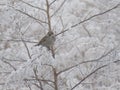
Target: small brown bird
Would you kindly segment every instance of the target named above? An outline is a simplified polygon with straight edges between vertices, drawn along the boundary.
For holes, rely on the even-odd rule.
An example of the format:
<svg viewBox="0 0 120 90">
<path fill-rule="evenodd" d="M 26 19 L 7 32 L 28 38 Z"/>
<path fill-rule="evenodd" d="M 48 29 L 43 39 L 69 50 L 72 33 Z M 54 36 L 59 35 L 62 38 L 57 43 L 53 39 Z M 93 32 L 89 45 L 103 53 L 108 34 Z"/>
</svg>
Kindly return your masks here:
<svg viewBox="0 0 120 90">
<path fill-rule="evenodd" d="M 54 44 L 56 38 L 55 37 L 54 33 L 51 31 L 49 31 L 39 42 L 37 45 L 34 46 L 38 46 L 41 45 L 45 47 L 49 50 L 51 50 Z"/>
</svg>

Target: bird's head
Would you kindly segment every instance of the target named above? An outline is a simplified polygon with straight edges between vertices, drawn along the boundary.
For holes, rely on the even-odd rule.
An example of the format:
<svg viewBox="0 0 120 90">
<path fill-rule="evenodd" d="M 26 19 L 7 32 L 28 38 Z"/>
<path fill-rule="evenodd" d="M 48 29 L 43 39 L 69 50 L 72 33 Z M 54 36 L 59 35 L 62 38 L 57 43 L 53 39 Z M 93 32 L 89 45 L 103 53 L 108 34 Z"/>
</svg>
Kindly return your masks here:
<svg viewBox="0 0 120 90">
<path fill-rule="evenodd" d="M 54 34 L 52 31 L 50 31 L 46 34 L 50 36 Z"/>
</svg>

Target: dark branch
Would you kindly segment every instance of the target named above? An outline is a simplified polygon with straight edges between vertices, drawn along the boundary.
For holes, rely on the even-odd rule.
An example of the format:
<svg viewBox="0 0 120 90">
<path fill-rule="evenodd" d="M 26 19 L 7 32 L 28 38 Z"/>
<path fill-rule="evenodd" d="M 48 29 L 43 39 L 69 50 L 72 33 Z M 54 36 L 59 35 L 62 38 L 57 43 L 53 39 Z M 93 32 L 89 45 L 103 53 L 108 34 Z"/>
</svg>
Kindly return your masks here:
<svg viewBox="0 0 120 90">
<path fill-rule="evenodd" d="M 96 72 L 101 69 L 108 66 L 113 63 L 119 62 L 120 60 L 116 60 L 116 61 L 111 62 L 100 67 L 99 67 L 92 72 L 86 76 L 79 82 L 74 86 L 70 89 L 72 90 L 74 89 L 78 86 L 84 81 Z"/>
<path fill-rule="evenodd" d="M 104 65 L 96 69 L 85 77 L 78 83 L 74 86 L 73 86 L 71 90 L 75 89 L 78 85 L 79 85 L 85 80 L 96 72 L 101 69 L 109 65 Z"/>
<path fill-rule="evenodd" d="M 100 61 L 100 60 L 108 55 L 116 49 L 117 48 L 114 48 L 112 49 L 108 52 L 105 54 L 104 54 L 100 57 L 96 59 L 92 60 L 84 61 L 72 66 L 65 69 L 61 71 L 60 71 L 57 73 L 58 75 L 71 69 L 85 63 L 96 62 Z"/>
<path fill-rule="evenodd" d="M 46 12 L 46 10 L 36 6 L 30 4 L 22 0 L 19 0 L 22 2 L 32 7 L 43 11 Z"/>
<path fill-rule="evenodd" d="M 48 24 L 47 23 L 47 22 L 41 20 L 36 18 L 31 15 L 30 15 L 27 13 L 23 11 L 17 9 L 12 6 L 8 6 L 10 7 L 14 9 L 14 10 L 19 12 L 31 18 L 37 22 L 42 26 L 45 27 L 41 24 L 44 23 Z"/>
<path fill-rule="evenodd" d="M 37 67 L 36 67 L 33 70 L 35 76 L 35 79 L 38 81 L 38 84 L 34 84 L 38 86 L 38 88 L 40 88 L 40 90 L 43 90 L 43 86 L 41 80 L 39 80 L 38 74 L 37 74 Z M 38 84 L 40 84 L 38 85 Z"/>
<path fill-rule="evenodd" d="M 56 1 L 58 0 L 55 0 L 53 1 L 49 4 L 50 6 Z"/>
<path fill-rule="evenodd" d="M 29 59 L 31 59 L 32 58 L 28 47 L 25 41 L 21 38 L 22 41 L 26 49 Z"/>
<path fill-rule="evenodd" d="M 60 10 L 67 0 L 64 0 L 58 8 L 51 16 L 52 17 Z"/>
<path fill-rule="evenodd" d="M 120 3 L 118 4 L 112 8 L 100 13 L 94 15 L 86 19 L 81 21 L 78 23 L 71 26 L 70 28 L 73 28 L 77 26 L 90 20 L 98 16 L 104 15 L 105 14 L 119 7 Z M 71 29 L 69 29 L 69 28 L 65 30 L 60 32 L 61 33 L 56 34 L 56 36 L 65 32 Z"/>
<path fill-rule="evenodd" d="M 22 40 L 16 39 L 17 40 L 13 39 L 8 39 L 10 40 L 0 40 L 1 41 L 14 42 L 22 42 Z M 37 42 L 25 40 L 24 41 L 24 42 L 31 43 L 39 43 Z"/>
<path fill-rule="evenodd" d="M 35 17 L 32 16 L 27 13 L 20 10 L 14 8 L 14 10 L 15 10 L 31 18 L 35 20 L 40 23 L 46 23 L 46 22 L 35 18 Z"/>
<path fill-rule="evenodd" d="M 12 68 L 14 68 L 12 69 L 16 71 L 16 68 L 10 63 L 4 60 L 0 60 L 7 64 Z"/>
</svg>

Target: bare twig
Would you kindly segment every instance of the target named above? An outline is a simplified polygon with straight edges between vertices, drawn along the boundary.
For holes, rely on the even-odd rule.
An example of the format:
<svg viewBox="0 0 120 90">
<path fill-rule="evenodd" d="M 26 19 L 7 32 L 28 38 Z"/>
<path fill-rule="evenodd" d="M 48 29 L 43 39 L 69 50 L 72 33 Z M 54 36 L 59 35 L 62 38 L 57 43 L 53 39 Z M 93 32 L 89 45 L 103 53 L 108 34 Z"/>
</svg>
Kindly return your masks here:
<svg viewBox="0 0 120 90">
<path fill-rule="evenodd" d="M 30 4 L 22 0 L 19 0 L 22 2 L 32 7 L 43 11 L 46 12 L 46 10 L 36 6 Z"/>
<path fill-rule="evenodd" d="M 27 45 L 25 41 L 21 38 L 25 47 L 26 48 L 29 59 L 31 59 L 31 55 Z"/>
<path fill-rule="evenodd" d="M 50 8 L 48 0 L 46 0 L 47 10 L 47 14 L 46 12 L 48 21 L 49 31 L 51 31 L 51 19 L 49 11 Z"/>
<path fill-rule="evenodd" d="M 53 1 L 49 4 L 50 6 L 56 1 L 58 0 L 55 0 Z"/>
<path fill-rule="evenodd" d="M 39 90 L 43 90 L 43 87 L 41 81 L 40 81 L 38 76 L 37 73 L 37 67 L 36 67 L 32 70 L 34 71 L 35 79 L 38 81 L 39 85 L 35 84 L 37 86 L 39 86 L 37 87 L 41 89 Z"/>
<path fill-rule="evenodd" d="M 18 11 L 23 14 L 26 15 L 31 18 L 35 20 L 40 23 L 48 23 L 39 19 L 36 19 L 36 18 L 32 16 L 27 13 L 17 9 L 14 10 Z"/>
<path fill-rule="evenodd" d="M 62 17 L 60 17 L 60 20 L 63 28 L 62 29 L 63 32 L 65 28 Z M 64 33 L 63 34 L 64 36 Z"/>
<path fill-rule="evenodd" d="M 16 39 L 10 39 L 8 40 L 0 40 L 1 41 L 14 42 L 22 42 L 22 40 Z M 31 43 L 39 43 L 37 42 L 25 40 L 24 41 L 24 42 Z"/>
<path fill-rule="evenodd" d="M 96 69 L 86 76 L 79 82 L 70 89 L 72 90 L 74 89 L 78 86 L 84 81 L 88 78 L 99 70 L 103 68 L 108 66 L 113 63 L 120 62 L 120 60 L 116 60 L 116 61 L 111 62 L 107 64 L 101 66 Z"/>
<path fill-rule="evenodd" d="M 47 11 L 46 14 L 47 14 L 48 26 L 49 29 L 47 30 L 52 31 L 51 25 L 51 21 L 50 12 L 49 13 L 50 6 L 48 0 L 46 0 Z M 52 45 L 51 50 L 51 52 L 54 59 L 55 57 L 55 55 L 54 50 Z"/>
<path fill-rule="evenodd" d="M 119 2 L 116 6 L 112 7 L 112 8 L 100 13 L 94 15 L 86 19 L 81 21 L 78 23 L 71 26 L 70 28 L 73 28 L 77 26 L 90 20 L 94 18 L 105 14 L 119 7 L 120 5 L 120 4 Z M 56 34 L 56 36 L 65 32 L 71 29 L 69 29 L 69 28 L 65 30 L 60 32 L 61 33 Z"/>
<path fill-rule="evenodd" d="M 4 60 L 0 60 L 7 64 L 16 71 L 16 68 L 10 63 Z"/>
<path fill-rule="evenodd" d="M 48 23 L 46 22 L 36 18 L 31 15 L 29 15 L 29 14 L 25 12 L 14 8 L 15 7 L 9 6 L 11 7 L 16 11 L 17 11 L 31 18 L 37 22 L 42 26 L 45 27 L 41 24 L 44 23 Z"/>
<path fill-rule="evenodd" d="M 42 64 L 50 67 L 51 67 L 53 72 L 54 80 L 54 86 L 55 90 L 58 90 L 58 75 L 56 70 L 57 69 L 52 66 L 53 65 L 46 64 Z"/>
<path fill-rule="evenodd" d="M 85 26 L 84 24 L 83 27 L 85 31 L 86 31 L 89 37 L 91 37 L 92 36 L 88 30 Z"/>
<path fill-rule="evenodd" d="M 4 59 L 11 62 L 11 61 L 16 62 L 26 62 L 28 60 L 14 60 L 3 57 L 1 58 Z"/>
<path fill-rule="evenodd" d="M 70 89 L 72 90 L 74 89 L 78 86 L 85 80 L 96 72 L 101 69 L 109 65 L 104 65 L 96 69 L 85 77 L 78 83 Z"/>
<path fill-rule="evenodd" d="M 44 82 L 47 82 L 54 83 L 52 80 L 48 80 L 42 79 L 37 79 Z M 36 79 L 28 79 L 26 78 L 23 80 L 28 81 L 36 81 Z"/>
<path fill-rule="evenodd" d="M 64 0 L 59 7 L 51 16 L 52 17 L 60 10 L 67 0 Z"/>
<path fill-rule="evenodd" d="M 41 87 L 36 83 L 31 83 L 37 87 L 41 90 Z"/>
<path fill-rule="evenodd" d="M 52 57 L 55 58 L 55 51 L 52 45 L 51 49 Z"/>
<path fill-rule="evenodd" d="M 53 69 L 54 75 L 54 80 L 55 90 L 58 90 L 58 76 L 55 68 Z"/>
<path fill-rule="evenodd" d="M 67 68 L 63 70 L 58 72 L 57 74 L 60 74 L 69 70 L 82 64 L 87 63 L 93 62 L 97 62 L 108 55 L 116 49 L 117 48 L 114 48 L 112 49 L 108 52 L 105 54 L 104 54 L 100 57 L 96 59 L 85 61 L 81 62 L 77 64 Z"/>
<path fill-rule="evenodd" d="M 26 49 L 29 59 L 31 59 L 31 55 L 27 45 L 23 38 L 21 36 L 21 39 Z M 21 35 L 22 36 L 25 34 L 21 32 L 21 28 L 18 24 L 18 28 Z"/>
</svg>

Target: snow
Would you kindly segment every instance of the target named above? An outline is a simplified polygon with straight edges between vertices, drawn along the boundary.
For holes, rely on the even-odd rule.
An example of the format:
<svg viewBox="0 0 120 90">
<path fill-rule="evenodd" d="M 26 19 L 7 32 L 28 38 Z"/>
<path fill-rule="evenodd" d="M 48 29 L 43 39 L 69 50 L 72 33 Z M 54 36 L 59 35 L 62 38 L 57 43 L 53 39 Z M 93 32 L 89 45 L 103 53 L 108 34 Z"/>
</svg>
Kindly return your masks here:
<svg viewBox="0 0 120 90">
<path fill-rule="evenodd" d="M 55 90 L 55 84 L 57 84 L 58 90 L 70 90 L 78 83 L 82 80 L 84 81 L 74 88 L 74 90 L 120 90 L 120 62 L 113 62 L 120 59 L 120 37 L 119 33 L 120 29 L 119 25 L 120 21 L 120 7 L 117 8 L 100 16 L 97 16 L 83 23 L 78 25 L 77 23 L 94 15 L 104 11 L 113 7 L 119 3 L 119 0 L 66 0 L 64 4 L 56 14 L 53 14 L 59 7 L 64 0 L 56 0 L 50 7 L 50 15 L 52 15 L 51 19 L 51 23 L 52 31 L 57 34 L 64 30 L 68 30 L 63 33 L 56 36 L 56 39 L 54 47 L 55 55 L 54 59 L 50 50 L 49 52 L 45 47 L 39 46 L 33 46 L 40 40 L 45 36 L 49 29 L 48 23 L 43 23 L 41 24 L 32 18 L 15 10 L 16 9 L 23 11 L 36 18 L 47 22 L 48 19 L 45 11 L 40 10 L 30 6 L 24 3 L 20 0 L 1 0 L 0 3 L 0 90 L 40 90 L 40 83 L 42 83 L 43 90 Z M 34 6 L 39 7 L 42 9 L 46 9 L 46 0 L 23 0 L 26 2 Z M 102 68 L 95 72 L 91 76 L 90 74 L 95 70 L 103 65 L 107 65 L 107 67 Z M 48 0 L 50 4 L 53 0 Z M 11 8 L 10 6 L 14 7 L 15 9 Z M 87 75 L 90 75 L 90 76 L 86 78 Z M 20 39 L 24 39 L 24 42 Z M 56 77 L 57 81 L 54 81 Z M 73 25 L 77 24 L 77 26 Z"/>
</svg>

